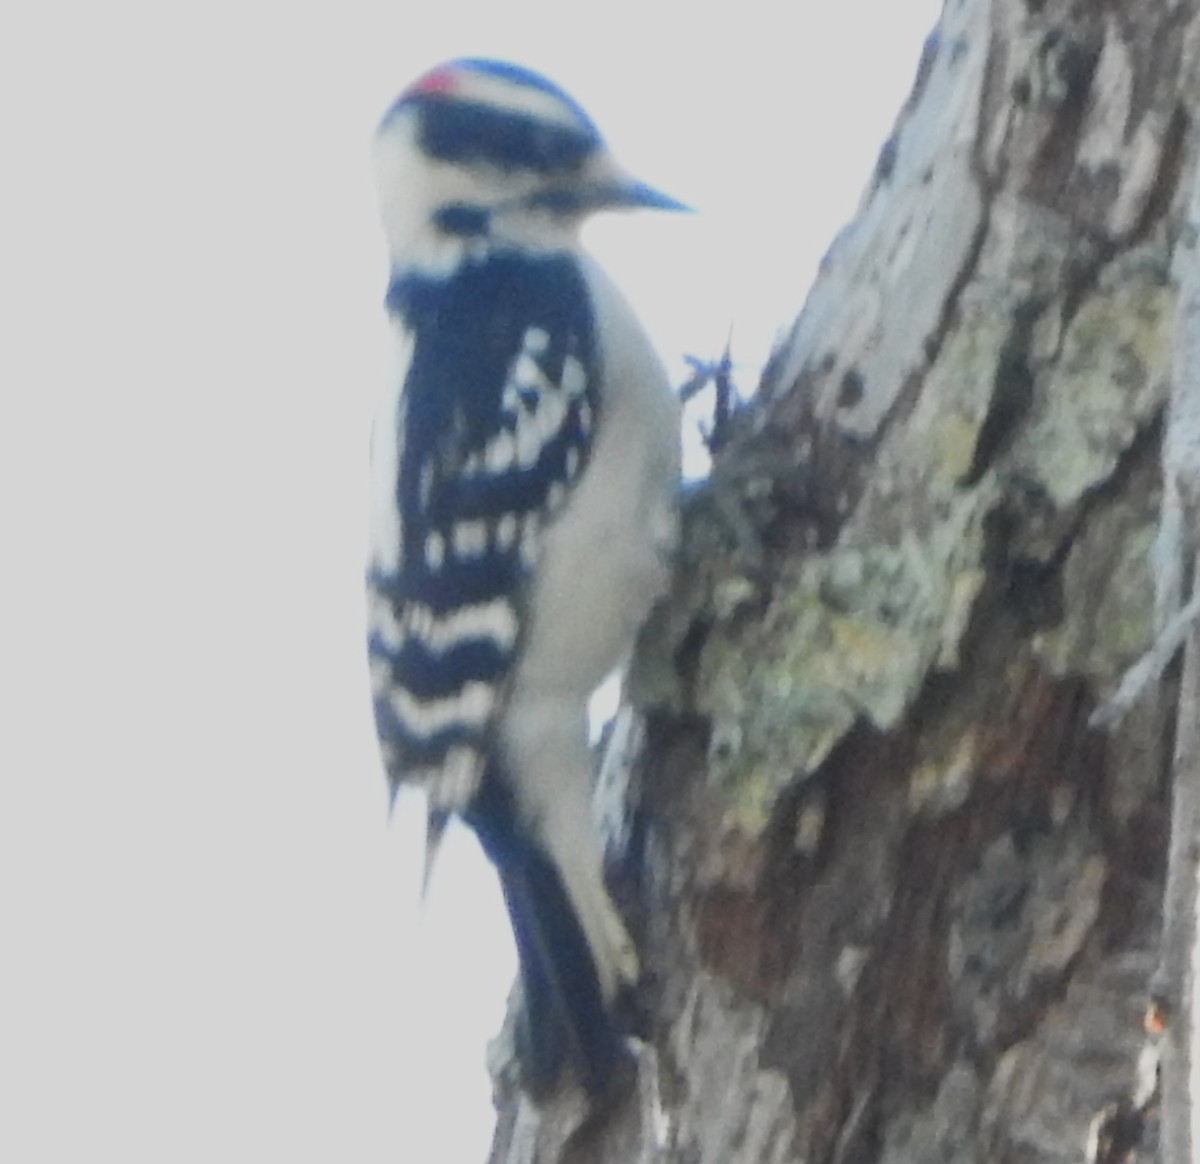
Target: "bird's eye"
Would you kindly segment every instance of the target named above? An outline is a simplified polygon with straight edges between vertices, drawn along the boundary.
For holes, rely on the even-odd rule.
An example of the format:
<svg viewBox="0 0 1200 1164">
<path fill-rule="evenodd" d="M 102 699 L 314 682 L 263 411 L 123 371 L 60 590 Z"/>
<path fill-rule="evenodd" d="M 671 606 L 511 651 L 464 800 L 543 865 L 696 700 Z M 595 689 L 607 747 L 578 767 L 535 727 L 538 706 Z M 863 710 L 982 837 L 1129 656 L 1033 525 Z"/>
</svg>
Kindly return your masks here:
<svg viewBox="0 0 1200 1164">
<path fill-rule="evenodd" d="M 458 237 L 473 237 L 486 235 L 490 227 L 490 211 L 482 207 L 461 203 L 452 203 L 439 208 L 433 216 L 436 227 L 445 234 Z"/>
</svg>

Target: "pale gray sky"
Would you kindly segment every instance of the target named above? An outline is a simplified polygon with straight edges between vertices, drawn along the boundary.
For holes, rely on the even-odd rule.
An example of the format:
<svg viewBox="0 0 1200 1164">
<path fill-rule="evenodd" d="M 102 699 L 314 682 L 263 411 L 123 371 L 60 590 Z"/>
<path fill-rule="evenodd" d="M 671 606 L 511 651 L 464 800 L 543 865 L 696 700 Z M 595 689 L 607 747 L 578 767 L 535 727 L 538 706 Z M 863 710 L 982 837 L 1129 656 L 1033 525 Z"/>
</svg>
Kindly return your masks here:
<svg viewBox="0 0 1200 1164">
<path fill-rule="evenodd" d="M 513 59 L 552 75 L 587 107 L 630 168 L 701 211 L 689 219 L 648 215 L 596 224 L 594 245 L 645 314 L 666 357 L 717 354 L 733 317 L 738 357 L 756 363 L 801 302 L 818 259 L 857 201 L 938 12 L 935 0 L 843 0 L 838 4 L 554 3 L 350 3 L 303 8 L 260 0 L 185 5 L 115 2 L 48 6 L 9 16 L 0 56 L 0 126 L 6 150 L 0 233 L 0 486 L 5 545 L 0 664 L 7 696 L 0 750 L 0 1158 L 24 1164 L 70 1161 L 480 1161 L 492 1126 L 482 1044 L 498 1025 L 514 963 L 498 893 L 467 839 L 453 837 L 424 911 L 416 909 L 420 856 L 416 814 L 404 808 L 391 825 L 369 720 L 361 630 L 367 428 L 389 349 L 381 303 L 385 274 L 366 151 L 375 120 L 401 87 L 438 59 L 473 53 Z"/>
</svg>

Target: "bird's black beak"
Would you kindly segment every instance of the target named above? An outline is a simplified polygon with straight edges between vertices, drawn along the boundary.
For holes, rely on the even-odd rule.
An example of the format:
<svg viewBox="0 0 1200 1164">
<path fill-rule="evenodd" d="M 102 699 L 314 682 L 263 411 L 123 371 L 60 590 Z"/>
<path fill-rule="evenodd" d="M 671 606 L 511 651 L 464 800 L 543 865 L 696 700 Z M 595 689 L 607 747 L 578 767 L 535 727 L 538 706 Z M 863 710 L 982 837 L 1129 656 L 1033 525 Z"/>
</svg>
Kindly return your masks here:
<svg viewBox="0 0 1200 1164">
<path fill-rule="evenodd" d="M 609 209 L 631 209 L 642 208 L 675 211 L 690 211 L 690 207 L 647 184 L 620 173 L 609 172 L 597 177 L 589 177 L 537 190 L 523 201 L 522 205 L 568 215 L 585 215 Z"/>
<path fill-rule="evenodd" d="M 606 191 L 602 190 L 600 200 L 596 203 L 597 207 L 628 208 L 644 208 L 683 212 L 691 212 L 690 207 L 649 185 L 636 180 L 628 180 L 614 185 Z"/>
</svg>

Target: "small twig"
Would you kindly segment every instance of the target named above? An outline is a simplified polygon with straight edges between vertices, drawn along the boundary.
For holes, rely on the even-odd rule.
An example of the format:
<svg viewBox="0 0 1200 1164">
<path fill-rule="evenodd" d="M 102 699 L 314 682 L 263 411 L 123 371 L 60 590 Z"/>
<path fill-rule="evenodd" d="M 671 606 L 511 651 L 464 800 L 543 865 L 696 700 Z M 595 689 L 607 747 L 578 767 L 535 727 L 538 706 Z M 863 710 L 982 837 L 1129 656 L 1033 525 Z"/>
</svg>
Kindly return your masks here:
<svg viewBox="0 0 1200 1164">
<path fill-rule="evenodd" d="M 722 356 L 717 366 L 714 380 L 715 394 L 712 428 L 708 436 L 708 445 L 710 453 L 715 456 L 728 441 L 736 402 L 736 395 L 732 378 L 732 327 Z"/>
<path fill-rule="evenodd" d="M 1184 643 L 1194 622 L 1200 614 L 1200 594 L 1196 594 L 1185 607 L 1170 619 L 1147 652 L 1125 672 L 1116 690 L 1094 710 L 1089 720 L 1089 727 L 1109 728 L 1117 725 L 1139 699 L 1160 677 Z"/>
<path fill-rule="evenodd" d="M 715 380 L 720 361 L 709 361 L 685 353 L 683 357 L 685 363 L 692 369 L 692 374 L 677 391 L 682 403 L 687 404 L 697 396 L 707 385 Z"/>
<path fill-rule="evenodd" d="M 714 456 L 728 441 L 733 418 L 737 408 L 738 398 L 733 379 L 732 325 L 722 355 L 718 360 L 705 360 L 695 356 L 684 354 L 684 361 L 692 369 L 692 373 L 679 390 L 679 398 L 686 405 L 710 384 L 714 385 L 715 393 L 711 424 L 701 429 L 703 438 L 710 454 Z"/>
</svg>

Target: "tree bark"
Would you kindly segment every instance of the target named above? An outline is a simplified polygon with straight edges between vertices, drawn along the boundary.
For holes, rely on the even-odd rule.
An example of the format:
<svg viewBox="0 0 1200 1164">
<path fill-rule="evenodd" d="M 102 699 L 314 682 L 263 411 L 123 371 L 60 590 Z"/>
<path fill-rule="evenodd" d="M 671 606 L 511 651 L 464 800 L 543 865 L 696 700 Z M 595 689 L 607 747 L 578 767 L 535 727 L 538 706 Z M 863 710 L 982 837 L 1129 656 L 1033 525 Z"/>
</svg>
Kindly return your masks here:
<svg viewBox="0 0 1200 1164">
<path fill-rule="evenodd" d="M 628 776 L 617 878 L 645 962 L 638 1088 L 618 1109 L 586 1120 L 578 1097 L 565 1096 L 537 1111 L 501 1082 L 494 1162 L 675 1161 L 691 1164 L 1115 1160 L 1157 1153 L 1159 1021 L 1145 1022 L 1159 956 L 1176 742 L 1196 738 L 1196 690 L 1182 706 L 1177 666 L 1108 728 L 1088 719 L 1156 638 L 1154 546 L 1176 318 L 1172 261 L 1197 169 L 1193 118 L 1200 79 L 1200 13 L 1172 0 L 950 0 L 855 220 L 835 242 L 804 309 L 719 458 L 711 487 L 688 507 L 685 565 L 671 602 L 646 635 L 631 687 L 646 716 L 645 744 L 630 764 L 629 717 L 611 770 Z"/>
</svg>

